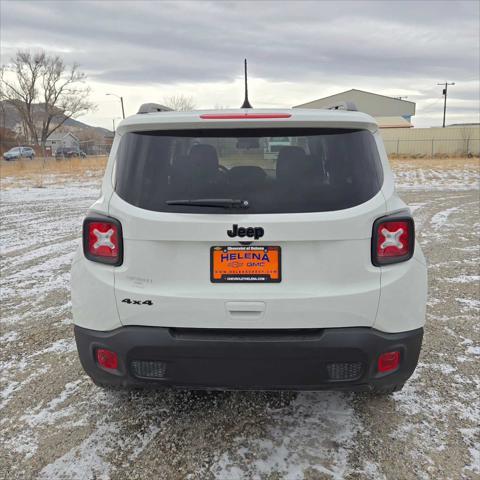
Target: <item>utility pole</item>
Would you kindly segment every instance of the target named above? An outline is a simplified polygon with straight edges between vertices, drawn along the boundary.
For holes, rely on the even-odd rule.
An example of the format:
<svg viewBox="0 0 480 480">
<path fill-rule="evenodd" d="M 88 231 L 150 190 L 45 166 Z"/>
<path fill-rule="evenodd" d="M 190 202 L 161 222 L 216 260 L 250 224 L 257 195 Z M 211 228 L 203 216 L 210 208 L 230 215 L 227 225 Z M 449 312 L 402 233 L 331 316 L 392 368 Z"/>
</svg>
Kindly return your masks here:
<svg viewBox="0 0 480 480">
<path fill-rule="evenodd" d="M 123 97 L 120 97 L 122 112 L 122 116 L 124 120 L 125 118 L 124 105 L 123 101 Z"/>
<path fill-rule="evenodd" d="M 447 96 L 448 86 L 455 85 L 455 82 L 451 82 L 451 83 L 446 82 L 444 83 L 437 83 L 437 85 L 440 85 L 444 86 L 443 92 L 444 98 L 444 102 L 443 121 L 443 128 L 445 128 L 446 112 L 446 108 Z"/>
<path fill-rule="evenodd" d="M 113 129 L 113 133 L 115 134 L 116 126 L 116 120 L 121 120 L 121 118 L 119 117 L 113 117 L 112 120 Z"/>
<path fill-rule="evenodd" d="M 122 110 L 122 116 L 124 120 L 125 118 L 124 106 L 123 97 L 112 93 L 111 93 L 106 93 L 107 96 L 113 96 L 117 97 L 120 101 Z"/>
</svg>

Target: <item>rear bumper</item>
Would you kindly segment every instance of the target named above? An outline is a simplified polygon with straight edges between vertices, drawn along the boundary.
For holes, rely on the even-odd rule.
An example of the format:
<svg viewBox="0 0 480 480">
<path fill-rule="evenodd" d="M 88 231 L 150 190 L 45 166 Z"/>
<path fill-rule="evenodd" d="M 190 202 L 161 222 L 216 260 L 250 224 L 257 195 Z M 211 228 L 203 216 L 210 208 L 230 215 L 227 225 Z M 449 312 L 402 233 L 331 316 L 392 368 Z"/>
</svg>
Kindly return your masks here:
<svg viewBox="0 0 480 480">
<path fill-rule="evenodd" d="M 128 326 L 105 332 L 91 330 L 75 326 L 75 335 L 79 356 L 83 367 L 96 383 L 126 387 L 147 386 L 201 389 L 273 390 L 372 390 L 404 383 L 412 374 L 417 364 L 423 336 L 423 328 L 401 333 L 384 333 L 371 328 L 338 328 L 314 330 L 220 330 Z M 395 350 L 400 351 L 401 361 L 397 370 L 387 374 L 377 373 L 378 356 L 382 353 Z M 108 371 L 96 364 L 95 351 L 99 348 L 105 348 L 118 353 L 118 370 Z"/>
</svg>

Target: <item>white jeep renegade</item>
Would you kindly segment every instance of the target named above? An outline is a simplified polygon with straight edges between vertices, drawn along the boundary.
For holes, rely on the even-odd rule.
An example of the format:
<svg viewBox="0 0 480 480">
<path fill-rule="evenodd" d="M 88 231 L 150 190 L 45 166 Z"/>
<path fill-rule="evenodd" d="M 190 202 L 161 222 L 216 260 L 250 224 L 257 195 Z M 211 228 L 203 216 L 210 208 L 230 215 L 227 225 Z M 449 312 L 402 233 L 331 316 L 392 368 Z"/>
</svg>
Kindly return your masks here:
<svg viewBox="0 0 480 480">
<path fill-rule="evenodd" d="M 83 224 L 83 245 L 78 251 L 72 267 L 72 299 L 76 341 L 82 365 L 97 385 L 115 387 L 155 386 L 200 389 L 364 390 L 385 393 L 400 389 L 416 367 L 421 346 L 425 313 L 427 283 L 425 259 L 415 239 L 412 213 L 395 192 L 392 172 L 375 120 L 362 112 L 339 110 L 267 110 L 242 109 L 198 112 L 164 112 L 140 113 L 120 122 L 103 179 L 101 197 L 92 205 Z"/>
</svg>

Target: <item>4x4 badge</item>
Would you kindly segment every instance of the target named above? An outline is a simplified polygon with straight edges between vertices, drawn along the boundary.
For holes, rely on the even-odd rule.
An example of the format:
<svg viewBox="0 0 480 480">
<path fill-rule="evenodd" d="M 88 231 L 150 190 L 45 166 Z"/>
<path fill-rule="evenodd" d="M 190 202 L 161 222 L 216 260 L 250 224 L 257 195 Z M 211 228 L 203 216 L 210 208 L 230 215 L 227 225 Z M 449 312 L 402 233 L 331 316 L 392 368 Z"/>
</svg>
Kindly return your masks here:
<svg viewBox="0 0 480 480">
<path fill-rule="evenodd" d="M 247 237 L 257 239 L 263 237 L 264 233 L 264 229 L 261 227 L 238 227 L 238 224 L 233 224 L 232 229 L 227 231 L 228 236 L 233 238 L 237 236 L 240 237 Z"/>
</svg>

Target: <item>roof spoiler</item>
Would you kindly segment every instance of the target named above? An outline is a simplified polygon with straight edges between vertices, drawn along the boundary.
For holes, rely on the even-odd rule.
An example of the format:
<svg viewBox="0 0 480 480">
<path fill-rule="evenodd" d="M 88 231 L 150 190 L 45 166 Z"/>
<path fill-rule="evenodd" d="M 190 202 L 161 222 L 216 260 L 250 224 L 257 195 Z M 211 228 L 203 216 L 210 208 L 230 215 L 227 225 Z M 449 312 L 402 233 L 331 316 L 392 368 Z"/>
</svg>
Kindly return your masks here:
<svg viewBox="0 0 480 480">
<path fill-rule="evenodd" d="M 323 108 L 331 110 L 339 110 L 354 111 L 358 111 L 358 110 L 355 103 L 351 101 L 343 101 L 341 102 L 323 107 Z"/>
<path fill-rule="evenodd" d="M 137 113 L 138 114 L 143 114 L 157 112 L 163 112 L 172 111 L 174 110 L 164 105 L 153 103 L 145 103 L 140 106 L 140 107 Z"/>
</svg>

